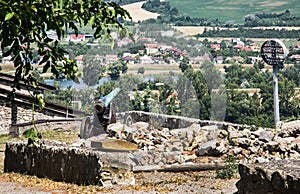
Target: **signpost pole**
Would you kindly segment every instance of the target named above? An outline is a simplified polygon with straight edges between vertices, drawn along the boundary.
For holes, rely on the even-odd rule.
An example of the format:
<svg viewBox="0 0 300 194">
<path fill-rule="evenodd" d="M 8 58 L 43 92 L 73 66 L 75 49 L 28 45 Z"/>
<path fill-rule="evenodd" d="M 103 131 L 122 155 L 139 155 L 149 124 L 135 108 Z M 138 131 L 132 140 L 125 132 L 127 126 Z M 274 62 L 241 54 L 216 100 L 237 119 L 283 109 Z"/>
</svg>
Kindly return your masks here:
<svg viewBox="0 0 300 194">
<path fill-rule="evenodd" d="M 279 65 L 283 65 L 283 63 L 286 57 L 287 57 L 288 51 L 282 41 L 275 39 L 274 39 L 264 42 L 261 48 L 261 52 L 262 58 L 267 64 L 273 66 L 273 87 L 274 107 L 274 116 L 275 128 L 277 128 L 280 121 L 279 111 L 279 107 L 278 86 L 278 77 Z"/>
<path fill-rule="evenodd" d="M 273 88 L 274 104 L 274 115 L 275 129 L 277 126 L 278 122 L 280 122 L 279 105 L 278 88 L 278 67 L 279 69 L 278 65 L 274 65 L 273 68 Z"/>
</svg>

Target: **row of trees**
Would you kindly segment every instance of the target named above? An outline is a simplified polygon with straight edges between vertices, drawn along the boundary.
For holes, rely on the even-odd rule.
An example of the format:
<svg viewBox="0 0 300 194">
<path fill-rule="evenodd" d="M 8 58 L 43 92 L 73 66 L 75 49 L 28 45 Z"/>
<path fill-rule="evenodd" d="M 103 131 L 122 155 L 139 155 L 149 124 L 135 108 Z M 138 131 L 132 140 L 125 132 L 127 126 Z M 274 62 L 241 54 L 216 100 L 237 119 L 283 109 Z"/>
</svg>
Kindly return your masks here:
<svg viewBox="0 0 300 194">
<path fill-rule="evenodd" d="M 246 16 L 245 17 L 245 22 L 244 26 L 249 27 L 268 26 L 300 26 L 300 18 L 298 17 L 292 16 L 289 10 L 286 10 L 285 12 L 277 14 L 278 13 L 264 13 L 250 14 Z"/>
<path fill-rule="evenodd" d="M 300 36 L 300 30 L 292 30 L 280 29 L 282 30 L 274 29 L 249 29 L 241 27 L 240 27 L 236 30 L 229 30 L 231 29 L 225 30 L 221 30 L 218 28 L 211 30 L 206 30 L 201 34 L 196 35 L 196 37 L 221 37 L 238 38 L 242 37 L 253 38 L 271 38 L 269 37 L 276 38 L 299 38 Z"/>
</svg>

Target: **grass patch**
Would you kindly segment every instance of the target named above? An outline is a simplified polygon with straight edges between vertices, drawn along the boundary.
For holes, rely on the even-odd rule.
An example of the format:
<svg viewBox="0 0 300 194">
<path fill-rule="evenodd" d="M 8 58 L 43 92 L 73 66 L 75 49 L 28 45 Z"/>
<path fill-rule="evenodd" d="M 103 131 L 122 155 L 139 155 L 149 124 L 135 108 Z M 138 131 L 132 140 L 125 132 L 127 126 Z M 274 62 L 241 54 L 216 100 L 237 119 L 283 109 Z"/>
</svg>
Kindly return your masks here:
<svg viewBox="0 0 300 194">
<path fill-rule="evenodd" d="M 9 136 L 11 135 L 6 134 L 4 135 L 0 135 L 0 149 L 5 149 L 6 142 L 10 141 L 21 140 L 25 140 L 25 137 L 18 137 L 20 138 L 13 137 Z"/>
<path fill-rule="evenodd" d="M 52 131 L 48 130 L 46 131 L 42 131 L 42 140 L 58 140 L 56 141 L 67 142 L 65 143 L 70 144 L 72 143 L 76 140 L 79 139 L 79 132 L 75 130 L 56 130 Z"/>
<path fill-rule="evenodd" d="M 229 155 L 228 155 L 226 160 L 225 162 L 226 164 L 224 169 L 219 169 L 217 165 L 216 168 L 216 178 L 223 179 L 228 179 L 235 178 L 237 175 L 238 170 L 238 166 L 236 157 Z"/>
<path fill-rule="evenodd" d="M 192 17 L 205 18 L 212 20 L 219 19 L 217 20 L 225 22 L 228 21 L 233 21 L 239 23 L 244 23 L 244 17 L 249 14 L 264 13 L 281 13 L 286 11 L 284 10 L 289 10 L 295 16 L 300 16 L 299 9 L 300 9 L 300 5 L 297 0 L 271 0 L 263 2 L 258 0 L 247 1 L 241 0 L 213 0 L 209 1 L 205 0 L 188 0 L 184 1 L 178 0 L 167 0 L 172 5 L 170 6 L 175 7 L 184 15 Z"/>
</svg>

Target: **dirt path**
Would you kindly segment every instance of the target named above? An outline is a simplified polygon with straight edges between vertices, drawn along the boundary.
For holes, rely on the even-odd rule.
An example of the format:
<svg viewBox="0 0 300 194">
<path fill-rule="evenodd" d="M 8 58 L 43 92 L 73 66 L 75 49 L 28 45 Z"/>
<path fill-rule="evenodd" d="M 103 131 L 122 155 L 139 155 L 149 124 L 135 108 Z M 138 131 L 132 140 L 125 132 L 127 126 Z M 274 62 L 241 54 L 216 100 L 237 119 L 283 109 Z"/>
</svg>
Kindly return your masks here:
<svg viewBox="0 0 300 194">
<path fill-rule="evenodd" d="M 51 194 L 56 192 L 46 192 L 42 191 L 42 188 L 34 187 L 24 187 L 21 183 L 15 182 L 9 182 L 8 178 L 0 177 L 0 193 L 18 194 L 24 194 L 28 193 L 37 194 Z"/>
<path fill-rule="evenodd" d="M 77 193 L 111 193 L 122 194 L 133 193 L 137 194 L 160 193 L 184 193 L 211 194 L 218 193 L 231 194 L 237 191 L 235 184 L 239 179 L 232 179 L 228 180 L 220 179 L 215 179 L 215 171 L 201 171 L 199 172 L 182 172 L 178 173 L 162 172 L 138 173 L 135 174 L 136 184 L 132 186 L 116 186 L 104 188 L 97 186 L 81 186 L 53 181 L 46 179 L 41 179 L 34 177 L 16 174 L 11 174 L 5 173 L 0 176 L 0 193 L 11 193 L 17 194 L 32 193 L 41 194 Z"/>
</svg>

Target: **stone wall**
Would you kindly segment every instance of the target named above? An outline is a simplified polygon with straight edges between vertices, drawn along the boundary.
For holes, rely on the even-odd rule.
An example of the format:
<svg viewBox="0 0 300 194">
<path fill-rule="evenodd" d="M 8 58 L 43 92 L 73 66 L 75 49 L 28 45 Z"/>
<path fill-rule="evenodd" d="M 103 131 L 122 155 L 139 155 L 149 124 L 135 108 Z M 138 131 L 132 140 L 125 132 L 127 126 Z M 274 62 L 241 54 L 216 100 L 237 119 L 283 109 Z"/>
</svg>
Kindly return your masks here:
<svg viewBox="0 0 300 194">
<path fill-rule="evenodd" d="M 12 129 L 10 128 L 11 124 L 11 108 L 2 104 L 1 106 L 0 104 L 0 134 L 7 134 L 12 132 L 14 133 L 21 132 L 18 134 L 23 134 L 21 133 L 32 126 L 27 126 L 17 128 L 19 129 L 14 128 Z M 78 122 L 62 122 L 52 123 L 36 124 L 39 129 L 52 129 L 67 128 L 65 127 L 72 129 L 76 127 L 78 130 L 80 127 L 80 121 Z M 20 107 L 18 107 L 18 114 L 17 123 L 22 123 L 31 122 L 32 120 L 32 111 L 33 110 Z M 47 115 L 41 112 L 35 111 L 34 114 L 34 120 L 46 120 L 57 119 L 61 119 L 64 117 L 53 116 Z"/>
<path fill-rule="evenodd" d="M 279 194 L 283 193 L 286 194 L 295 194 L 300 192 L 300 160 L 277 160 L 279 161 L 274 161 L 266 163 L 255 164 L 249 165 L 239 164 L 239 171 L 241 179 L 238 181 L 237 186 L 238 190 L 237 194 L 264 194 L 268 193 Z"/>
<path fill-rule="evenodd" d="M 81 124 L 81 120 L 80 119 L 72 121 L 64 120 L 56 119 L 58 120 L 49 120 L 45 122 L 41 123 L 36 123 L 35 125 L 39 131 L 43 131 L 48 130 L 52 131 L 55 130 L 74 130 L 79 132 Z M 9 133 L 11 136 L 15 136 L 17 137 L 21 136 L 24 132 L 25 131 L 33 127 L 32 125 L 26 125 L 22 126 L 17 126 L 9 127 Z"/>
<path fill-rule="evenodd" d="M 193 124 L 198 124 L 201 126 L 217 126 L 217 128 L 222 129 L 227 129 L 229 125 L 230 126 L 235 128 L 238 130 L 240 130 L 251 126 L 248 126 L 224 122 L 205 120 L 196 119 L 192 118 L 178 116 L 172 115 L 160 114 L 148 112 L 138 111 L 127 111 L 129 112 L 118 113 L 117 115 L 117 119 L 122 122 L 128 124 L 136 122 L 148 122 L 154 126 L 152 127 L 159 128 L 165 128 L 174 129 L 185 128 L 190 126 Z"/>
<path fill-rule="evenodd" d="M 11 124 L 11 108 L 3 105 L 1 106 L 0 107 L 0 134 L 5 134 L 9 133 L 9 129 Z M 19 107 L 18 108 L 18 114 L 17 123 L 29 122 L 32 121 L 32 110 L 30 109 L 26 109 Z M 57 118 L 57 117 L 45 115 L 45 114 L 37 112 L 34 112 L 34 118 L 35 120 L 42 119 L 50 119 Z"/>
<path fill-rule="evenodd" d="M 134 184 L 134 178 L 131 171 L 130 163 L 128 163 L 129 158 L 128 153 L 114 153 L 112 158 L 110 155 L 111 153 L 106 153 L 92 150 L 92 149 L 67 146 L 64 143 L 51 141 L 45 142 L 36 146 L 28 146 L 26 142 L 20 141 L 18 142 L 8 142 L 6 145 L 4 167 L 4 172 L 16 172 L 31 175 L 35 175 L 39 177 L 46 177 L 58 181 L 62 181 L 84 185 L 92 184 L 105 186 L 115 184 Z"/>
</svg>

